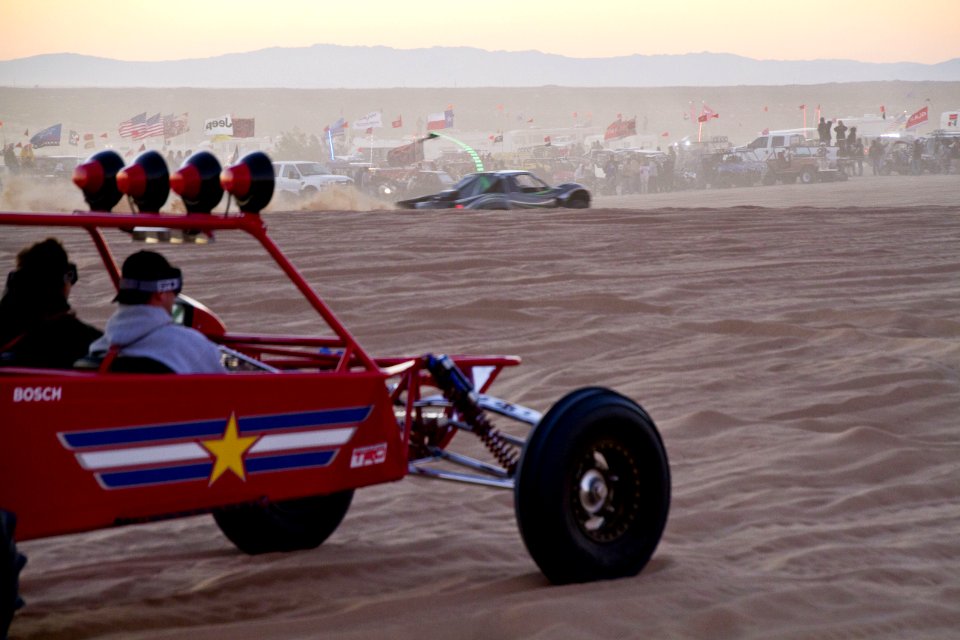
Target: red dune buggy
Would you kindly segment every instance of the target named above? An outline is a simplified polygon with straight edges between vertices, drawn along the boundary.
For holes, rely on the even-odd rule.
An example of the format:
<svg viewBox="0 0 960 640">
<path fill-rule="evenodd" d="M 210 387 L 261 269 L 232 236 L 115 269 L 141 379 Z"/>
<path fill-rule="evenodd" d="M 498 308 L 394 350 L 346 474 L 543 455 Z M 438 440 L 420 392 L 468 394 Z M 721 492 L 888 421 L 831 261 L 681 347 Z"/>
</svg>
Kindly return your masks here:
<svg viewBox="0 0 960 640">
<path fill-rule="evenodd" d="M 487 395 L 500 372 L 521 362 L 515 355 L 427 355 L 375 358 L 363 349 L 267 234 L 260 214 L 274 191 L 270 158 L 259 152 L 224 170 L 209 153 L 194 154 L 171 176 L 160 155 L 148 151 L 127 167 L 116 153 L 105 150 L 78 167 L 74 176 L 92 210 L 70 214 L 0 213 L 0 226 L 27 225 L 49 234 L 51 228 L 80 228 L 88 232 L 115 287 L 121 276 L 107 240 L 119 234 L 156 241 L 197 241 L 228 232 L 253 236 L 317 313 L 319 332 L 314 337 L 231 333 L 210 309 L 181 294 L 174 317 L 219 344 L 229 373 L 185 375 L 120 371 L 112 357 L 63 370 L 0 366 L 0 636 L 5 635 L 14 611 L 22 604 L 17 585 L 25 559 L 17 550 L 16 541 L 209 512 L 228 539 L 249 555 L 318 547 L 343 520 L 355 489 L 417 475 L 512 490 L 521 537 L 533 558 L 550 582 L 566 583 L 635 575 L 647 564 L 664 530 L 670 502 L 670 474 L 666 452 L 653 421 L 636 402 L 601 386 L 574 390 L 543 413 Z M 448 445 L 460 431 L 478 438 L 489 455 L 488 461 L 454 452 Z M 158 213 L 171 187 L 184 199 L 187 214 Z M 239 204 L 239 213 L 210 213 L 226 190 Z M 135 214 L 110 213 L 124 193 L 135 203 Z"/>
</svg>

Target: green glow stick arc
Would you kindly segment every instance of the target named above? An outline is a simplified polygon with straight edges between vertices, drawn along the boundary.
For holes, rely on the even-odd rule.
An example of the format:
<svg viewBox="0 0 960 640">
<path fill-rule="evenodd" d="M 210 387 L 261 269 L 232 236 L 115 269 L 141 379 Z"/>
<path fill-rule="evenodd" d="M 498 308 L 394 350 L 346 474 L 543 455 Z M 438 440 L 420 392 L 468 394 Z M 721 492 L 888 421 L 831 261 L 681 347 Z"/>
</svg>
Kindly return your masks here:
<svg viewBox="0 0 960 640">
<path fill-rule="evenodd" d="M 438 137 L 446 139 L 458 145 L 468 153 L 474 161 L 477 172 L 484 172 L 483 162 L 475 150 L 471 147 L 463 142 L 452 137 L 441 133 L 432 132 L 426 137 L 431 138 L 436 138 Z"/>
</svg>

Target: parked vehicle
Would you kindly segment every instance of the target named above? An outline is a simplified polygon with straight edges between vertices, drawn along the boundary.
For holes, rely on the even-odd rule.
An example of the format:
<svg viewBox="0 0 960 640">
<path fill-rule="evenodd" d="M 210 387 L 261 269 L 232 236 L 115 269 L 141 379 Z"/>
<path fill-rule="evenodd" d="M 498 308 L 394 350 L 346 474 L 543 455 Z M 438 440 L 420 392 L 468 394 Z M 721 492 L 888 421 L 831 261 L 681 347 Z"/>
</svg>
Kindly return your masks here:
<svg viewBox="0 0 960 640">
<path fill-rule="evenodd" d="M 716 187 L 754 186 L 762 181 L 768 170 L 768 165 L 752 150 L 731 150 L 718 154 L 713 163 L 708 164 L 712 171 L 708 179 L 711 186 Z"/>
<path fill-rule="evenodd" d="M 403 208 L 416 209 L 449 208 L 472 209 L 553 208 L 557 207 L 588 208 L 591 200 L 589 191 L 582 184 L 571 182 L 552 187 L 529 172 L 518 170 L 504 170 L 469 174 L 463 178 L 452 188 L 427 196 L 399 201 L 397 205 Z"/>
<path fill-rule="evenodd" d="M 815 134 L 816 129 L 804 128 L 765 132 L 743 147 L 737 149 L 755 150 L 761 160 L 768 160 L 775 157 L 779 151 L 806 144 L 809 135 Z"/>
<path fill-rule="evenodd" d="M 288 194 L 301 198 L 310 198 L 325 190 L 335 186 L 348 186 L 354 183 L 352 178 L 342 175 L 334 174 L 321 163 L 310 161 L 279 161 L 273 163 L 277 192 L 281 194 Z"/>
<path fill-rule="evenodd" d="M 836 157 L 836 148 L 831 148 L 824 146 L 799 146 L 791 149 L 778 151 L 776 156 L 767 160 L 768 171 L 763 180 L 764 184 L 771 185 L 777 182 L 784 183 L 791 183 L 799 181 L 804 184 L 829 181 L 846 180 L 848 176 L 844 171 L 840 162 Z"/>
</svg>

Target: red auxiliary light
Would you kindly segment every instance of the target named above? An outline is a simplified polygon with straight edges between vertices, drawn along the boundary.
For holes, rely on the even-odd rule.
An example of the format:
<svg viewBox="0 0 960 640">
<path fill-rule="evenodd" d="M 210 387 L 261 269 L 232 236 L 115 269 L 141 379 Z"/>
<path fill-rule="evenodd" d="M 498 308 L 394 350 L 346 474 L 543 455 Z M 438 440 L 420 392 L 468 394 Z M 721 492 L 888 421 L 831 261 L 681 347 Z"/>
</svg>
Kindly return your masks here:
<svg viewBox="0 0 960 640">
<path fill-rule="evenodd" d="M 226 191 L 239 198 L 243 198 L 249 193 L 251 182 L 251 175 L 249 167 L 245 164 L 238 164 L 224 169 L 220 176 L 221 184 Z"/>
<path fill-rule="evenodd" d="M 201 178 L 199 170 L 194 166 L 188 165 L 183 167 L 170 176 L 170 186 L 173 191 L 184 198 L 194 198 L 200 193 L 201 185 Z"/>
<path fill-rule="evenodd" d="M 143 153 L 131 164 L 119 171 L 117 175 L 117 186 L 120 192 L 127 194 L 134 202 L 139 212 L 159 212 L 169 195 L 169 173 L 165 160 L 158 152 L 151 150 Z"/>
<path fill-rule="evenodd" d="M 181 196 L 188 213 L 211 213 L 213 209 L 221 200 L 223 196 L 223 189 L 220 182 L 221 165 L 214 155 L 206 151 L 201 151 L 190 156 L 170 178 L 170 184 L 173 190 Z"/>
<path fill-rule="evenodd" d="M 117 186 L 122 193 L 135 198 L 142 196 L 145 192 L 147 183 L 146 176 L 146 172 L 141 165 L 133 164 L 122 169 L 116 176 Z"/>
<path fill-rule="evenodd" d="M 221 186 L 235 197 L 241 212 L 257 214 L 268 205 L 273 194 L 275 183 L 273 166 L 268 156 L 262 152 L 256 151 L 245 155 L 238 163 L 223 170 L 220 175 Z"/>
<path fill-rule="evenodd" d="M 103 166 L 98 161 L 88 161 L 76 167 L 73 174 L 73 183 L 82 190 L 92 192 L 96 192 L 103 186 L 104 176 Z"/>
<path fill-rule="evenodd" d="M 116 184 L 116 175 L 124 166 L 122 158 L 115 152 L 111 150 L 104 150 L 93 155 L 74 169 L 73 182 L 82 190 L 85 199 L 92 211 L 110 211 L 123 197 Z"/>
</svg>

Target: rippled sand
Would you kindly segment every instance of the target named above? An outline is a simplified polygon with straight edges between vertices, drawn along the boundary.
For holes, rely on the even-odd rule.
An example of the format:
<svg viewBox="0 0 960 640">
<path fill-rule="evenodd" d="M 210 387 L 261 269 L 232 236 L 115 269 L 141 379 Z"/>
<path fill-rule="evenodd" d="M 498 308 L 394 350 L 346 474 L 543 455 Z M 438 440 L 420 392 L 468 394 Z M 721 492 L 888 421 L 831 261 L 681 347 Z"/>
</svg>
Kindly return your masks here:
<svg viewBox="0 0 960 640">
<path fill-rule="evenodd" d="M 955 175 L 845 183 L 606 200 L 590 211 L 484 212 L 297 212 L 269 214 L 270 232 L 368 350 L 378 355 L 458 352 L 519 354 L 525 364 L 504 373 L 493 392 L 541 410 L 578 385 L 608 385 L 642 402 L 661 429 L 672 463 L 674 500 L 664 539 L 646 570 L 634 579 L 560 587 L 548 586 L 527 554 L 516 529 L 511 493 L 413 478 L 360 491 L 338 531 L 317 551 L 250 558 L 234 550 L 207 516 L 24 543 L 30 561 L 21 585 L 28 604 L 13 623 L 14 638 L 758 638 L 954 638 L 960 628 L 960 227 L 960 182 Z M 277 270 L 253 264 L 246 243 L 224 237 L 208 247 L 170 247 L 166 254 L 186 270 L 187 292 L 219 311 L 234 330 L 310 332 L 311 316 L 291 289 L 275 288 Z M 82 234 L 66 238 L 83 272 L 73 300 L 82 317 L 101 323 L 110 311 L 107 292 Z M 0 237 L 2 264 L 36 232 Z"/>
</svg>

